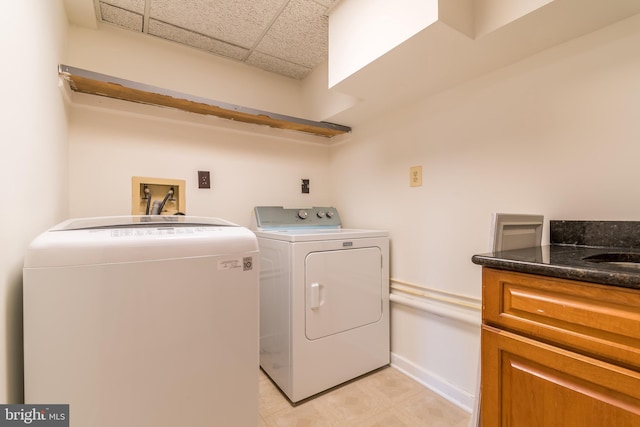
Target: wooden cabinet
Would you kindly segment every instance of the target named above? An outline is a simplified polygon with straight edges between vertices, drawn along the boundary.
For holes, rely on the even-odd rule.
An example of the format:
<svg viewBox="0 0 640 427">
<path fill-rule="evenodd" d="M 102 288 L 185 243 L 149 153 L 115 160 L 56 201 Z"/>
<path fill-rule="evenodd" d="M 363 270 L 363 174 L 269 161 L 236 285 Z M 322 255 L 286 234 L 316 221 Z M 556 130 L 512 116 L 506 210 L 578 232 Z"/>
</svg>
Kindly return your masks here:
<svg viewBox="0 0 640 427">
<path fill-rule="evenodd" d="M 640 426 L 640 290 L 628 289 L 485 268 L 483 272 L 482 383 L 481 419 L 483 427 L 537 427 L 560 426 L 567 427 Z"/>
</svg>

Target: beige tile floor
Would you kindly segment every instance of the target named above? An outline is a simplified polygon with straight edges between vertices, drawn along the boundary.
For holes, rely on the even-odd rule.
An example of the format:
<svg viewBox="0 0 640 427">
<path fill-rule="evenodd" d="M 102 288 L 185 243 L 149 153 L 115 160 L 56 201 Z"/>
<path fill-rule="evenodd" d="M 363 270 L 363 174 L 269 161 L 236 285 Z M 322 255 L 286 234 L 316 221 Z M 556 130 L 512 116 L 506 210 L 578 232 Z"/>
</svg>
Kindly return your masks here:
<svg viewBox="0 0 640 427">
<path fill-rule="evenodd" d="M 440 427 L 467 427 L 470 415 L 392 367 L 387 367 L 293 407 L 264 373 L 260 371 L 260 427 L 345 427 L 407 427 L 411 426 Z"/>
</svg>

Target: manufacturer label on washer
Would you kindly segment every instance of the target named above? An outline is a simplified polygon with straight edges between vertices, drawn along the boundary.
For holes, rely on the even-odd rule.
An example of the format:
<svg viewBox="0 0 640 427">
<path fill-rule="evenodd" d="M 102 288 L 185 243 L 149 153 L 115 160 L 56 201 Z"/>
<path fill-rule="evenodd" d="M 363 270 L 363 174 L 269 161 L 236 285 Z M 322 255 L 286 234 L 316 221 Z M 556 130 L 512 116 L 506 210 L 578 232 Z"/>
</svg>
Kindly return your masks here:
<svg viewBox="0 0 640 427">
<path fill-rule="evenodd" d="M 241 269 L 244 271 L 252 270 L 253 262 L 251 257 L 245 257 L 243 258 L 239 258 L 220 260 L 218 262 L 218 270 L 226 270 Z"/>
</svg>

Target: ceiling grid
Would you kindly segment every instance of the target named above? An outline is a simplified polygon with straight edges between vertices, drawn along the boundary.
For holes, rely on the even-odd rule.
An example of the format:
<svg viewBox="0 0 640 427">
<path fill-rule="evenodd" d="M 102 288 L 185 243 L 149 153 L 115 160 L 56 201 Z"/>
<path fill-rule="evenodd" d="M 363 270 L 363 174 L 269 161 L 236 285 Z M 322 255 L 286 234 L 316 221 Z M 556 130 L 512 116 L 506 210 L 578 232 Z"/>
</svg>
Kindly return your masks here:
<svg viewBox="0 0 640 427">
<path fill-rule="evenodd" d="M 254 0 L 250 1 L 232 0 L 95 0 L 96 15 L 100 21 L 134 31 L 141 32 L 212 53 L 219 56 L 242 62 L 261 69 L 295 79 L 303 79 L 319 64 L 326 60 L 328 48 L 328 11 L 337 0 Z"/>
</svg>

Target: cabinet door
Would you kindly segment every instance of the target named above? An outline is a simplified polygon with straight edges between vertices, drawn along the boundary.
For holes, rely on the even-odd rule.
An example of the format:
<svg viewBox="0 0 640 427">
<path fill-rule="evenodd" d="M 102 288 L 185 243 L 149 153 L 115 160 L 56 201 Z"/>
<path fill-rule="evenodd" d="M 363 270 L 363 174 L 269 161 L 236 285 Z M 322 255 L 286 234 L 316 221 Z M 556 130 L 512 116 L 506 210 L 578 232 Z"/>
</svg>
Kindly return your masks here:
<svg viewBox="0 0 640 427">
<path fill-rule="evenodd" d="M 482 327 L 482 400 L 481 414 L 483 427 L 547 427 L 552 426 L 575 427 L 615 427 L 640 426 L 640 373 L 610 364 L 487 326 Z"/>
</svg>

